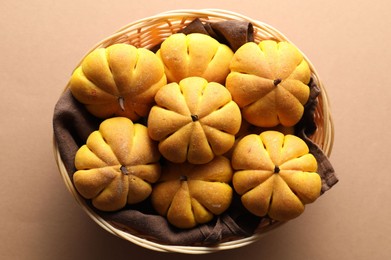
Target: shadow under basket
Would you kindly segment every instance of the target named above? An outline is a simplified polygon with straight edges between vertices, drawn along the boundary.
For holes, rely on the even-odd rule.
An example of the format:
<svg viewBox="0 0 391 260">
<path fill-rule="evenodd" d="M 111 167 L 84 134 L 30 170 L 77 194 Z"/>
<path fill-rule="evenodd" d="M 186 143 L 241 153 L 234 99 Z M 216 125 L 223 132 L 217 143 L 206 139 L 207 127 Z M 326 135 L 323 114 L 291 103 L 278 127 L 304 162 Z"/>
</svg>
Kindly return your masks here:
<svg viewBox="0 0 391 260">
<path fill-rule="evenodd" d="M 118 43 L 127 43 L 138 47 L 142 47 L 150 49 L 158 45 L 169 36 L 183 29 L 196 18 L 206 22 L 217 22 L 231 20 L 247 21 L 253 25 L 254 35 L 254 41 L 257 43 L 265 39 L 273 39 L 279 41 L 287 41 L 293 44 L 284 35 L 274 28 L 269 25 L 239 14 L 222 10 L 208 9 L 206 10 L 176 10 L 163 13 L 136 21 L 127 25 L 112 35 L 95 45 L 90 52 L 99 47 L 106 47 Z M 79 204 L 88 215 L 92 219 L 104 229 L 109 232 L 119 237 L 142 247 L 156 251 L 167 252 L 173 252 L 191 254 L 202 254 L 242 247 L 252 243 L 258 240 L 268 232 L 278 227 L 281 223 L 271 224 L 269 228 L 261 230 L 263 232 L 255 232 L 252 236 L 229 241 L 222 242 L 216 245 L 208 246 L 181 246 L 165 244 L 153 241 L 143 236 L 137 232 L 126 232 L 113 226 L 94 211 L 86 201 L 76 190 L 63 162 L 55 139 L 53 143 L 55 157 L 59 170 L 66 186 Z M 326 91 L 314 67 L 307 57 L 302 53 L 310 68 L 311 74 L 313 80 L 320 90 L 314 115 L 314 121 L 316 125 L 316 130 L 309 138 L 323 151 L 326 156 L 330 156 L 333 144 L 334 132 L 333 124 L 330 112 L 328 99 Z"/>
</svg>

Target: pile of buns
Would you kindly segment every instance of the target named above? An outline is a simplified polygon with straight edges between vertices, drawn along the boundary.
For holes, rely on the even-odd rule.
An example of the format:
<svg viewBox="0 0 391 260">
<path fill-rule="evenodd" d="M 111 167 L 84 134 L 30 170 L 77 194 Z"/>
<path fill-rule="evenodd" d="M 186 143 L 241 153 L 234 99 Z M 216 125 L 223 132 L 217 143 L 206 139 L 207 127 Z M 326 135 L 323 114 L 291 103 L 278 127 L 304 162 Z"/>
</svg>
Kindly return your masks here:
<svg viewBox="0 0 391 260">
<path fill-rule="evenodd" d="M 78 192 L 85 198 L 92 201 L 93 206 L 102 211 L 117 211 L 149 199 L 157 213 L 167 218 L 169 223 L 178 228 L 188 229 L 210 221 L 227 210 L 230 206 L 234 195 L 240 196 L 242 204 L 248 211 L 257 216 L 268 216 L 274 220 L 285 221 L 299 216 L 304 210 L 304 205 L 313 202 L 321 195 L 321 179 L 317 171 L 317 162 L 304 141 L 294 135 L 294 127 L 303 116 L 304 106 L 309 98 L 310 68 L 301 53 L 290 43 L 265 40 L 258 43 L 248 42 L 235 51 L 207 35 L 196 33 L 186 34 L 176 33 L 164 40 L 156 53 L 124 43 L 120 43 L 92 51 L 74 72 L 69 84 L 72 95 L 94 116 L 102 120 L 100 127 L 89 136 L 85 144 L 76 152 L 75 161 L 76 171 L 73 176 L 73 182 Z"/>
</svg>

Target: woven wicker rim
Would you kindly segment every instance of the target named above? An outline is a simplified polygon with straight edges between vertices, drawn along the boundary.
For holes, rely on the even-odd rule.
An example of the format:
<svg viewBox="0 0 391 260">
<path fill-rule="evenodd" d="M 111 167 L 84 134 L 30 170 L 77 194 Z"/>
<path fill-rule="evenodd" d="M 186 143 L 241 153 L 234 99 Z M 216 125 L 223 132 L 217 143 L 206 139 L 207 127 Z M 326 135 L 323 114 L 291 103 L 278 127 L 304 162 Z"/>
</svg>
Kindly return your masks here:
<svg viewBox="0 0 391 260">
<path fill-rule="evenodd" d="M 269 25 L 264 23 L 230 11 L 215 9 L 191 10 L 187 9 L 170 11 L 136 21 L 127 25 L 105 39 L 98 43 L 87 52 L 80 62 L 91 52 L 97 48 L 102 47 L 106 47 L 116 43 L 127 43 L 139 47 L 150 48 L 160 43 L 167 37 L 183 28 L 196 18 L 200 18 L 203 21 L 215 22 L 229 20 L 242 20 L 251 22 L 254 28 L 254 41 L 258 42 L 265 39 L 272 39 L 280 41 L 287 41 L 294 45 L 289 39 L 276 29 Z M 248 245 L 258 240 L 268 232 L 256 233 L 249 237 L 222 243 L 214 246 L 180 246 L 160 244 L 129 233 L 116 228 L 96 214 L 86 203 L 84 199 L 77 192 L 68 174 L 60 154 L 55 140 L 53 140 L 53 146 L 56 162 L 63 179 L 68 189 L 89 217 L 93 219 L 97 224 L 110 233 L 142 247 L 156 251 L 165 252 L 172 252 L 190 254 L 203 254 L 210 253 L 222 250 L 234 249 Z M 313 78 L 322 92 L 318 97 L 318 104 L 315 113 L 315 121 L 317 125 L 317 130 L 311 138 L 324 152 L 328 156 L 330 156 L 334 140 L 334 127 L 330 112 L 328 96 L 315 68 L 305 54 L 301 52 L 308 64 L 311 70 Z M 280 225 L 276 224 L 271 230 Z"/>
</svg>

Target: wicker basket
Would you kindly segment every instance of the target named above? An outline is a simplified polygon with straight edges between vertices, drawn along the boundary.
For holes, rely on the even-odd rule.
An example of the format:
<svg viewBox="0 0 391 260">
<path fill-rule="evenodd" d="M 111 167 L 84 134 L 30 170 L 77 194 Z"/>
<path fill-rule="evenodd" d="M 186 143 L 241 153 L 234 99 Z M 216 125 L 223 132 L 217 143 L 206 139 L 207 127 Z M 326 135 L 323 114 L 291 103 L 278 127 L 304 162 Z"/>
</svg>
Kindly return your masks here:
<svg viewBox="0 0 391 260">
<path fill-rule="evenodd" d="M 287 41 L 293 44 L 281 33 L 271 26 L 242 15 L 224 10 L 208 9 L 204 10 L 176 10 L 163 13 L 136 21 L 127 25 L 112 35 L 95 45 L 85 56 L 96 48 L 109 46 L 118 43 L 127 43 L 139 47 L 150 48 L 160 43 L 169 36 L 185 27 L 197 17 L 202 21 L 215 22 L 229 20 L 244 20 L 252 23 L 254 30 L 254 41 L 258 42 L 265 39 L 272 39 L 280 41 Z M 252 243 L 260 239 L 266 232 L 256 233 L 250 237 L 221 243 L 213 246 L 184 246 L 166 245 L 151 241 L 137 235 L 128 233 L 114 227 L 95 212 L 88 206 L 84 198 L 80 196 L 73 185 L 62 160 L 56 143 L 54 140 L 54 152 L 56 161 L 60 172 L 67 187 L 76 200 L 87 214 L 92 219 L 104 229 L 109 232 L 121 238 L 148 249 L 164 252 L 173 252 L 191 254 L 202 254 L 242 247 Z M 314 119 L 317 126 L 316 132 L 310 137 L 312 141 L 318 145 L 328 157 L 331 152 L 333 143 L 334 129 L 329 107 L 329 103 L 326 91 L 314 67 L 307 57 L 302 53 L 309 65 L 311 70 L 313 79 L 322 92 L 317 96 L 318 102 L 315 112 Z M 278 226 L 278 224 L 269 229 L 271 230 Z"/>
</svg>

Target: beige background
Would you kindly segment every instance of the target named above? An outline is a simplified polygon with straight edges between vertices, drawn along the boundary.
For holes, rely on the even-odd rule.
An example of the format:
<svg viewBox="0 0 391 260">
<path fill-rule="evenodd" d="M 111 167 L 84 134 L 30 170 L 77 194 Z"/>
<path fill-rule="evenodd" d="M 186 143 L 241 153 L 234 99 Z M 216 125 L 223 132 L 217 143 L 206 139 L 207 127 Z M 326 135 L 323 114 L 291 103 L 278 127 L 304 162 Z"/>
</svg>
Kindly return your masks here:
<svg viewBox="0 0 391 260">
<path fill-rule="evenodd" d="M 83 54 L 96 43 L 131 21 L 168 10 L 184 8 L 221 8 L 237 12 L 272 25 L 287 35 L 313 62 L 328 90 L 335 124 L 335 141 L 331 159 L 341 181 L 316 202 L 308 207 L 303 215 L 274 231 L 258 242 L 242 248 L 202 256 L 206 259 L 391 259 L 391 173 L 389 168 L 391 139 L 390 135 L 391 89 L 390 82 L 391 38 L 390 31 L 391 19 L 389 1 L 324 0 L 318 1 L 291 0 L 287 1 L 244 0 L 150 1 L 100 1 L 94 0 L 82 1 L 16 0 L 0 2 L 0 113 L 1 117 L 0 126 L 0 224 L 0 257 L 4 259 L 132 259 L 144 258 L 181 259 L 183 255 L 154 252 L 132 244 L 108 233 L 96 225 L 79 207 L 66 188 L 57 169 L 52 151 L 52 121 L 53 108 L 73 69 Z M 200 257 L 189 255 L 188 260 Z"/>
</svg>

